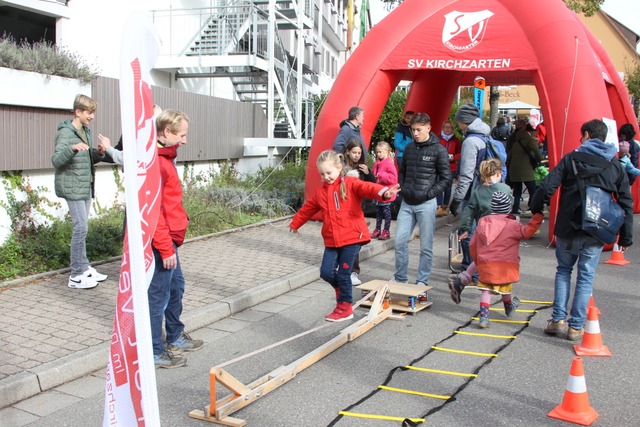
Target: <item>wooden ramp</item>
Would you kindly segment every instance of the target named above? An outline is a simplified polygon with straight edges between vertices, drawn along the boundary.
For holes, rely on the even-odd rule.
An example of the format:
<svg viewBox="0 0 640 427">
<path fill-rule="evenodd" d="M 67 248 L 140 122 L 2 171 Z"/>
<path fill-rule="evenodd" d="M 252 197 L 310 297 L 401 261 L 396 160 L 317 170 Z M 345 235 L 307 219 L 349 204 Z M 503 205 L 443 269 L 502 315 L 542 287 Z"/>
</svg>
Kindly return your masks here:
<svg viewBox="0 0 640 427">
<path fill-rule="evenodd" d="M 382 286 L 388 286 L 390 297 L 390 307 L 395 311 L 399 311 L 414 314 L 430 306 L 433 301 L 427 301 L 425 305 L 418 303 L 418 296 L 422 293 L 431 290 L 433 286 L 421 286 L 410 284 L 387 281 L 379 280 L 373 280 L 357 286 L 357 288 L 366 291 L 376 290 Z M 374 302 L 367 299 L 360 304 L 366 306 L 371 306 Z"/>
<path fill-rule="evenodd" d="M 245 426 L 247 421 L 229 416 L 291 380 L 300 372 L 348 342 L 352 341 L 392 315 L 391 308 L 383 309 L 383 301 L 389 286 L 384 282 L 380 285 L 372 289 L 366 297 L 374 299 L 367 302 L 371 307 L 367 316 L 339 332 L 339 335 L 316 349 L 288 365 L 280 367 L 249 384 L 245 385 L 223 368 L 231 364 L 280 345 L 330 325 L 329 323 L 255 351 L 251 353 L 213 367 L 210 371 L 210 402 L 203 410 L 195 409 L 188 413 L 190 417 L 227 426 Z M 216 391 L 218 383 L 233 393 L 216 401 Z M 359 301 L 356 306 L 360 305 L 364 301 Z"/>
</svg>

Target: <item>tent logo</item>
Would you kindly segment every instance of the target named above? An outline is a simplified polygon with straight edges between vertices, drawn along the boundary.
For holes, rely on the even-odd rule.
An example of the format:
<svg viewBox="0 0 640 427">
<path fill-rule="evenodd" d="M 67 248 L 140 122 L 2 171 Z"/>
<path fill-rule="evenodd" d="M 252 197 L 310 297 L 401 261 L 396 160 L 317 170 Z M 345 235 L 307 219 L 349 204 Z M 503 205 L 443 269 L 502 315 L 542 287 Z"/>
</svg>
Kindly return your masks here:
<svg viewBox="0 0 640 427">
<path fill-rule="evenodd" d="M 478 45 L 482 40 L 484 36 L 489 18 L 495 14 L 487 9 L 482 11 L 466 13 L 466 12 L 453 11 L 445 15 L 445 23 L 443 28 L 442 37 L 443 44 L 448 48 L 456 52 L 463 52 L 471 49 Z"/>
</svg>

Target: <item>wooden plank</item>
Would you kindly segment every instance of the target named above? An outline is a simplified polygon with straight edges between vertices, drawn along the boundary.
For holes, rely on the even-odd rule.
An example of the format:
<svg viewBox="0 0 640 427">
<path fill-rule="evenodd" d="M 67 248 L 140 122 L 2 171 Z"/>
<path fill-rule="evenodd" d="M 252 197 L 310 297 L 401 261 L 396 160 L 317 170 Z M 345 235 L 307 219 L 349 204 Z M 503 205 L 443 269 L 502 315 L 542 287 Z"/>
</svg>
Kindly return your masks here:
<svg viewBox="0 0 640 427">
<path fill-rule="evenodd" d="M 238 395 L 245 395 L 252 391 L 240 381 L 223 369 L 221 368 L 217 368 L 215 374 L 217 381 L 227 388 L 233 392 Z"/>
<path fill-rule="evenodd" d="M 412 284 L 409 284 L 394 282 L 379 280 L 374 280 L 362 284 L 357 286 L 357 288 L 362 290 L 369 291 L 376 289 L 384 285 L 388 285 L 391 294 L 407 296 L 417 296 L 421 293 L 426 292 L 432 289 L 432 286 L 420 286 Z"/>
<path fill-rule="evenodd" d="M 199 410 L 193 410 L 188 413 L 190 417 L 201 420 L 211 422 L 222 425 L 234 427 L 242 427 L 246 426 L 246 421 L 241 419 L 230 417 L 226 417 L 222 419 L 217 419 L 214 417 L 205 415 L 205 411 Z"/>
<path fill-rule="evenodd" d="M 234 393 L 208 405 L 204 411 L 194 410 L 189 413 L 191 417 L 220 424 L 232 426 L 244 426 L 246 422 L 228 416 L 239 410 L 294 378 L 300 372 L 348 342 L 356 338 L 372 328 L 383 320 L 393 315 L 391 309 L 382 310 L 381 306 L 385 292 L 378 291 L 372 303 L 373 307 L 367 316 L 344 329 L 336 337 L 309 353 L 286 366 L 282 366 L 255 381 L 247 386 L 220 367 L 213 367 L 210 372 L 211 389 L 215 392 L 216 382 L 219 382 Z M 385 291 L 387 286 L 383 285 L 380 290 Z M 215 394 L 211 394 L 211 399 L 215 399 Z M 209 416 L 213 412 L 216 416 Z"/>
<path fill-rule="evenodd" d="M 221 419 L 227 418 L 230 414 L 234 413 L 257 400 L 270 392 L 292 380 L 296 375 L 296 371 L 289 369 L 278 376 L 272 378 L 246 395 L 244 395 L 224 405 L 219 405 L 216 409 L 216 418 Z"/>
</svg>

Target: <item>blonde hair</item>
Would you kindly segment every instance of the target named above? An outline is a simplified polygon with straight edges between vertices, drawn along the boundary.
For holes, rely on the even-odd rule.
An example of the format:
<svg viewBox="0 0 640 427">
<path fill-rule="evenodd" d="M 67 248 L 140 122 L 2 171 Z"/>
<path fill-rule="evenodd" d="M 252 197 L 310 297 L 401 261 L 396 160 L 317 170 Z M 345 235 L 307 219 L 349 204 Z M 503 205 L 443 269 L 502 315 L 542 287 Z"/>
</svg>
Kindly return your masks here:
<svg viewBox="0 0 640 427">
<path fill-rule="evenodd" d="M 381 148 L 389 152 L 391 151 L 391 146 L 388 142 L 384 141 L 379 141 L 376 145 L 376 149 L 379 148 Z"/>
<path fill-rule="evenodd" d="M 345 200 L 347 199 L 347 192 L 346 185 L 344 182 L 344 170 L 343 166 L 342 155 L 332 150 L 324 150 L 319 156 L 316 163 L 318 168 L 322 163 L 331 163 L 335 167 L 340 170 L 340 177 L 341 181 L 340 188 L 340 194 L 342 199 Z"/>
<path fill-rule="evenodd" d="M 97 102 L 91 98 L 83 94 L 79 94 L 75 97 L 73 106 L 74 112 L 77 110 L 84 111 L 88 111 L 92 113 L 97 110 Z"/>
<path fill-rule="evenodd" d="M 177 134 L 180 130 L 181 125 L 183 120 L 189 122 L 188 116 L 183 112 L 178 110 L 166 109 L 159 114 L 156 119 L 156 125 L 157 131 L 159 135 L 163 133 L 165 128 L 168 128 L 172 133 Z"/>
<path fill-rule="evenodd" d="M 483 182 L 490 182 L 490 178 L 498 172 L 502 172 L 502 163 L 499 159 L 491 158 L 480 163 L 479 170 Z"/>
</svg>

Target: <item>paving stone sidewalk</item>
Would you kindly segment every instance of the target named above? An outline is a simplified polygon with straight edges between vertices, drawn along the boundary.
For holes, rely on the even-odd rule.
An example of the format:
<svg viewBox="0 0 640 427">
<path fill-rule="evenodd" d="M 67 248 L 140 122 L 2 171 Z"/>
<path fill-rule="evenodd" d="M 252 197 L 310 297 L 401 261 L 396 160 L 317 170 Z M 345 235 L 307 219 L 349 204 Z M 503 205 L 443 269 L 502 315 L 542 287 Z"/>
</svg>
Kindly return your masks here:
<svg viewBox="0 0 640 427">
<path fill-rule="evenodd" d="M 110 277 L 96 288 L 88 290 L 67 288 L 68 272 L 3 285 L 0 289 L 0 309 L 3 327 L 0 333 L 0 344 L 6 355 L 0 363 L 0 408 L 4 407 L 60 385 L 106 366 L 111 333 L 120 265 L 119 259 L 93 266 Z M 183 318 L 188 331 L 197 329 L 318 279 L 320 263 L 324 247 L 320 233 L 321 223 L 311 222 L 305 225 L 297 235 L 290 233 L 286 218 L 188 241 L 180 250 L 180 258 L 187 284 L 184 300 Z M 376 241 L 362 248 L 361 259 L 365 259 L 393 248 L 393 241 Z"/>
</svg>

